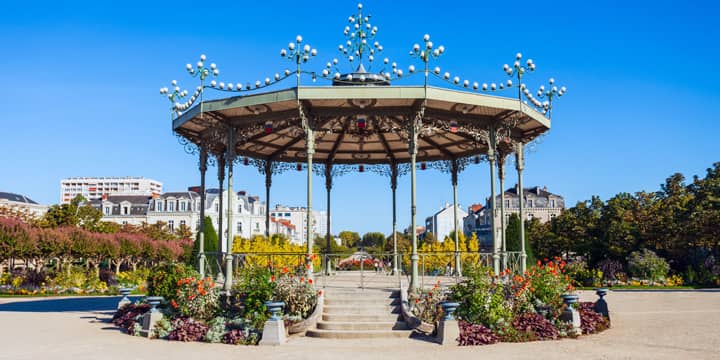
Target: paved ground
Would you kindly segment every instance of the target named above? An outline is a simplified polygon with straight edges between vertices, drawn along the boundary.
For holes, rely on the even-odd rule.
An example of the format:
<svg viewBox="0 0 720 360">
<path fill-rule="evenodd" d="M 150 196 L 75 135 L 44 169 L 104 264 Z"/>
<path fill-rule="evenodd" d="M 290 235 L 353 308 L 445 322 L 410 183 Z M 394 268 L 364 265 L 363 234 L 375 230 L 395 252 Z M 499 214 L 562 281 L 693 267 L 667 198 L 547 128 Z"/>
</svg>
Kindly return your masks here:
<svg viewBox="0 0 720 360">
<path fill-rule="evenodd" d="M 415 339 L 369 340 L 329 340 L 298 337 L 279 347 L 250 347 L 215 344 L 171 342 L 133 337 L 121 333 L 107 322 L 119 297 L 91 298 L 0 298 L 0 359 L 154 359 L 293 359 L 439 359 L 484 358 L 533 359 L 679 359 L 720 359 L 720 291 L 615 291 L 607 296 L 614 327 L 601 334 L 566 340 L 515 344 L 506 343 L 477 347 L 445 347 Z M 582 300 L 592 300 L 596 298 L 593 293 L 581 293 Z"/>
</svg>

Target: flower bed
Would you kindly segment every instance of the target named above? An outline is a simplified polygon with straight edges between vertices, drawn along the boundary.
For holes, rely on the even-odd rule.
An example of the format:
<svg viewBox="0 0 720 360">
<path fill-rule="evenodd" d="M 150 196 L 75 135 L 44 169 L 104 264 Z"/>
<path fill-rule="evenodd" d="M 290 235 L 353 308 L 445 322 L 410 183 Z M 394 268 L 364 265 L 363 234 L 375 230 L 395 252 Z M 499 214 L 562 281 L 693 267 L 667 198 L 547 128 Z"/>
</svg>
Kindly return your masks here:
<svg viewBox="0 0 720 360">
<path fill-rule="evenodd" d="M 148 281 L 149 287 L 149 295 L 162 295 L 167 301 L 159 307 L 164 318 L 157 322 L 150 336 L 174 341 L 200 341 L 214 343 L 237 344 L 257 344 L 261 338 L 264 323 L 268 318 L 265 302 L 271 300 L 285 302 L 284 321 L 290 328 L 294 324 L 305 323 L 307 327 L 313 325 L 307 320 L 316 308 L 319 292 L 314 288 L 312 280 L 292 274 L 288 268 L 282 268 L 276 275 L 263 268 L 252 268 L 246 269 L 237 274 L 237 281 L 229 298 L 221 298 L 219 287 L 211 278 L 199 278 L 193 270 L 165 266 L 152 272 Z M 149 310 L 149 306 L 144 304 L 129 304 L 119 310 L 115 316 L 113 322 L 130 334 L 139 335 L 142 316 Z"/>
<path fill-rule="evenodd" d="M 519 342 L 557 339 L 576 336 L 571 324 L 561 321 L 561 313 L 567 308 L 560 296 L 574 291 L 573 281 L 565 274 L 566 264 L 560 258 L 539 262 L 524 274 L 511 276 L 508 271 L 495 276 L 490 270 L 482 268 L 465 269 L 466 280 L 451 287 L 445 295 L 436 285 L 430 290 L 424 290 L 410 296 L 409 301 L 413 315 L 428 323 L 432 323 L 440 318 L 442 310 L 437 306 L 440 302 L 448 300 L 460 303 L 455 313 L 460 323 L 460 335 L 458 339 L 459 345 L 484 345 L 499 342 Z M 594 311 L 594 303 L 588 302 L 572 305 L 580 312 L 582 334 L 594 334 L 610 327 L 610 321 Z"/>
</svg>

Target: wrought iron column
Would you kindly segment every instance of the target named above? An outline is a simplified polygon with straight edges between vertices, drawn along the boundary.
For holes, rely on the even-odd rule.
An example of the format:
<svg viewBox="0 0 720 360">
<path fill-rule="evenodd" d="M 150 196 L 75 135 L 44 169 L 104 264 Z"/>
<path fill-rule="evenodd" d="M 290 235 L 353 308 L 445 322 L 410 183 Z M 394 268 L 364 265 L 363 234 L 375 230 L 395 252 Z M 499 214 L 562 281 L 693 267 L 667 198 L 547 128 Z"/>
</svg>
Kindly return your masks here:
<svg viewBox="0 0 720 360">
<path fill-rule="evenodd" d="M 308 119 L 302 114 L 306 134 L 307 154 L 307 204 L 306 225 L 307 249 L 306 260 L 307 278 L 313 278 L 313 268 L 312 255 L 313 251 L 312 226 L 312 176 L 313 172 L 312 159 L 315 151 L 314 146 L 314 132 L 311 127 Z"/>
<path fill-rule="evenodd" d="M 455 260 L 455 266 L 454 275 L 458 276 L 462 276 L 461 262 L 460 255 L 459 247 L 458 220 L 458 210 L 457 191 L 458 175 L 459 169 L 457 159 L 453 159 L 451 162 L 451 176 L 453 191 L 453 204 L 454 234 L 455 252 L 454 256 Z"/>
<path fill-rule="evenodd" d="M 330 275 L 330 266 L 329 255 L 331 252 L 331 225 L 330 221 L 331 207 L 331 200 L 332 178 L 332 164 L 325 164 L 325 182 L 327 193 L 327 204 L 326 227 L 326 247 L 323 265 L 326 275 Z"/>
<path fill-rule="evenodd" d="M 497 161 L 499 182 L 501 198 L 500 207 L 500 235 L 501 239 L 502 259 L 502 266 L 503 270 L 507 268 L 507 259 L 506 232 L 506 224 L 507 226 L 505 215 L 505 199 L 504 192 L 505 164 L 506 154 L 500 150 L 499 152 Z"/>
<path fill-rule="evenodd" d="M 265 233 L 268 241 L 270 240 L 270 190 L 272 183 L 272 162 L 269 160 L 265 162 L 264 167 L 265 176 L 266 196 L 265 221 L 266 229 Z"/>
<path fill-rule="evenodd" d="M 410 142 L 409 150 L 411 157 L 411 163 L 410 167 L 411 177 L 411 229 L 412 239 L 411 268 L 411 278 L 408 291 L 416 290 L 419 286 L 418 279 L 419 279 L 418 268 L 418 264 L 419 256 L 417 252 L 417 243 L 416 218 L 416 158 L 418 150 L 418 132 L 419 122 L 422 115 L 413 115 L 412 122 L 410 125 Z"/>
<path fill-rule="evenodd" d="M 233 236 L 233 199 L 235 195 L 233 188 L 233 166 L 235 158 L 235 129 L 230 128 L 228 132 L 227 158 L 226 160 L 228 169 L 227 188 L 228 195 L 227 204 L 227 250 L 225 259 L 226 261 L 226 273 L 225 277 L 224 290 L 229 293 L 232 287 L 233 269 L 233 258 L 232 254 Z"/>
<path fill-rule="evenodd" d="M 201 278 L 205 278 L 205 262 L 206 258 L 204 252 L 204 229 L 205 207 L 205 178 L 207 167 L 207 149 L 201 145 L 200 150 L 199 169 L 201 177 L 200 182 L 201 182 L 200 189 L 200 220 L 198 232 L 199 232 L 198 236 L 199 266 L 199 271 Z"/>
<path fill-rule="evenodd" d="M 391 187 L 392 193 L 392 218 L 393 224 L 392 228 L 393 244 L 393 275 L 399 274 L 399 270 L 398 265 L 399 264 L 397 244 L 397 223 L 396 200 L 397 181 L 398 175 L 398 168 L 397 163 L 394 162 L 390 164 Z"/>
<path fill-rule="evenodd" d="M 219 192 L 218 199 L 219 203 L 218 212 L 218 230 L 217 234 L 218 238 L 218 251 L 222 254 L 223 240 L 223 192 L 225 176 L 225 154 L 217 155 L 218 179 L 219 185 Z M 218 256 L 217 261 L 222 261 L 221 256 Z M 218 269 L 218 272 L 221 273 L 221 269 Z"/>
<path fill-rule="evenodd" d="M 488 132 L 488 152 L 487 154 L 490 166 L 489 167 L 490 171 L 491 191 L 491 201 L 490 203 L 492 211 L 491 218 L 491 235 L 493 246 L 493 270 L 495 274 L 500 274 L 500 257 L 498 252 L 499 248 L 497 241 L 496 226 L 496 186 L 495 182 L 496 150 L 496 129 L 492 126 Z"/>
<path fill-rule="evenodd" d="M 522 142 L 518 140 L 516 152 L 516 169 L 518 174 L 519 200 L 520 233 L 521 251 L 521 272 L 524 274 L 527 268 L 527 257 L 525 245 L 525 230 L 524 199 L 523 181 L 522 174 L 524 167 L 524 151 Z"/>
</svg>

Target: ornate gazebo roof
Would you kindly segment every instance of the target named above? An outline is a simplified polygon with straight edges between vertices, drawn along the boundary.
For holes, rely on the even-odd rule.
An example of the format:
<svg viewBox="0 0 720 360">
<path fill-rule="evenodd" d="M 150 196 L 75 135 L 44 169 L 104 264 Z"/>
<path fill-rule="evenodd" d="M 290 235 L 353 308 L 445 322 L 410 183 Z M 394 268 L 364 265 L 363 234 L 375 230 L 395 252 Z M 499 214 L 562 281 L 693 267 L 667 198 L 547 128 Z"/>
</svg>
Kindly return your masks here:
<svg viewBox="0 0 720 360">
<path fill-rule="evenodd" d="M 418 161 L 446 160 L 487 153 L 486 134 L 491 125 L 497 127 L 500 135 L 518 141 L 528 142 L 550 128 L 550 120 L 542 114 L 517 100 L 482 94 L 433 87 L 383 86 L 295 87 L 278 91 L 226 98 L 204 102 L 202 114 L 197 105 L 173 121 L 173 130 L 193 143 L 207 145 L 216 152 L 224 150 L 227 128 L 237 129 L 236 155 L 282 162 L 303 162 L 306 157 L 306 140 L 298 107 L 310 118 L 315 140 L 314 160 L 321 163 L 354 164 L 404 163 L 409 161 L 408 144 L 410 125 L 421 110 L 422 120 L 418 134 Z"/>
</svg>

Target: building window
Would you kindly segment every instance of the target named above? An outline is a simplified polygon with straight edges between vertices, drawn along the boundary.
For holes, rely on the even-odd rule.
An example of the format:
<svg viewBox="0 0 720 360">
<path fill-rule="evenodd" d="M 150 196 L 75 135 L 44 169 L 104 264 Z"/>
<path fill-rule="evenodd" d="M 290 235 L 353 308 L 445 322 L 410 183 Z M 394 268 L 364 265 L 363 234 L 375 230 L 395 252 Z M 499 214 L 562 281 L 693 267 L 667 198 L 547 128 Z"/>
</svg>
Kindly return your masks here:
<svg viewBox="0 0 720 360">
<path fill-rule="evenodd" d="M 285 217 L 290 217 L 290 213 L 285 213 Z"/>
<path fill-rule="evenodd" d="M 182 226 L 186 225 L 186 223 L 183 219 L 182 221 L 181 219 L 180 224 Z"/>
<path fill-rule="evenodd" d="M 170 231 L 174 231 L 174 222 L 173 220 L 169 220 L 168 223 L 168 227 Z"/>
<path fill-rule="evenodd" d="M 259 224 L 257 221 L 255 224 L 255 230 L 258 230 L 259 232 Z"/>
<path fill-rule="evenodd" d="M 129 223 L 126 221 L 122 221 L 122 225 L 126 225 Z"/>
<path fill-rule="evenodd" d="M 160 200 L 156 200 L 156 211 L 161 212 L 163 208 L 162 203 L 162 201 Z"/>
<path fill-rule="evenodd" d="M 553 219 L 556 217 L 556 213 L 555 215 L 554 213 L 550 215 L 550 218 Z"/>
<path fill-rule="evenodd" d="M 105 207 L 104 210 L 105 215 L 110 215 L 110 207 Z"/>
<path fill-rule="evenodd" d="M 237 211 L 239 212 L 237 213 L 242 213 L 242 208 L 243 208 L 242 204 L 239 204 L 238 207 Z"/>
<path fill-rule="evenodd" d="M 174 206 L 175 202 L 173 201 L 169 201 L 168 204 L 168 210 L 169 212 L 173 212 L 174 210 Z"/>
<path fill-rule="evenodd" d="M 510 200 L 505 200 L 505 207 L 508 208 L 510 207 Z"/>
<path fill-rule="evenodd" d="M 186 210 L 186 204 L 183 200 L 183 202 L 180 202 L 179 207 L 180 205 L 180 211 L 185 212 Z"/>
<path fill-rule="evenodd" d="M 123 209 L 123 213 L 124 215 L 128 215 L 129 213 L 129 208 L 126 206 L 124 206 Z"/>
<path fill-rule="evenodd" d="M 555 208 L 555 200 L 553 199 L 551 201 L 550 199 L 550 204 L 551 206 L 549 207 L 554 208 Z"/>
<path fill-rule="evenodd" d="M 219 212 L 219 203 L 215 203 L 215 212 Z"/>
<path fill-rule="evenodd" d="M 271 213 L 271 216 L 274 217 L 277 215 L 275 213 Z"/>
<path fill-rule="evenodd" d="M 237 232 L 238 234 L 242 234 L 242 222 L 237 222 L 236 226 L 237 228 Z"/>
<path fill-rule="evenodd" d="M 531 208 L 533 207 L 533 200 L 528 199 L 530 200 L 526 201 L 528 202 L 528 207 Z"/>
</svg>

